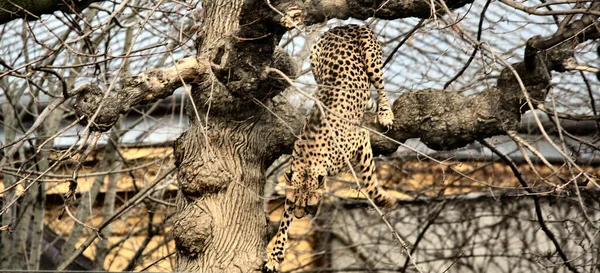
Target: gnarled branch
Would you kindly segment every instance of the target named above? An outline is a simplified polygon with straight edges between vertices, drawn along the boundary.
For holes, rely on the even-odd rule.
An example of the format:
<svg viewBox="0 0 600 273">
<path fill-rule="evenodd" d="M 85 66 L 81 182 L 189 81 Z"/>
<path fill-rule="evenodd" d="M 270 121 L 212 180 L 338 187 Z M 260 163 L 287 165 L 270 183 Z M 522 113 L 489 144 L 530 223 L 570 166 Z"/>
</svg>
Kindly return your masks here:
<svg viewBox="0 0 600 273">
<path fill-rule="evenodd" d="M 96 85 L 89 83 L 83 85 L 76 88 L 78 92 L 77 101 L 74 106 L 76 115 L 82 119 L 82 122 L 86 124 L 91 122 L 90 128 L 95 131 L 106 131 L 110 129 L 118 119 L 119 115 L 128 112 L 132 106 L 139 104 L 152 102 L 167 97 L 184 84 L 198 83 L 202 81 L 208 70 L 208 65 L 199 62 L 195 56 L 180 59 L 175 65 L 163 70 L 155 69 L 133 76 L 127 75 L 120 79 L 122 87 L 114 94 L 106 94 Z"/>
</svg>

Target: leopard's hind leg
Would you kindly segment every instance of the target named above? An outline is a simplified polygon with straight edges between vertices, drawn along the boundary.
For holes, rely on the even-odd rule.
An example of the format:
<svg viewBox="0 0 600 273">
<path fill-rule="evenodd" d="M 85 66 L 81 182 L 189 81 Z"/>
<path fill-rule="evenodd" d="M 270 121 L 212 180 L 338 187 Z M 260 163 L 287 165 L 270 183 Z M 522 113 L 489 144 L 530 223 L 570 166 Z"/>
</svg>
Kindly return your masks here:
<svg viewBox="0 0 600 273">
<path fill-rule="evenodd" d="M 359 179 L 366 186 L 364 190 L 370 198 L 374 201 L 376 205 L 391 208 L 395 206 L 396 204 L 395 198 L 390 195 L 389 193 L 379 186 L 375 170 L 375 164 L 373 159 L 373 155 L 370 143 L 369 133 L 365 130 L 361 130 L 360 134 L 363 135 L 359 144 L 356 155 L 356 159 L 357 163 L 355 167 L 356 172 Z"/>
</svg>

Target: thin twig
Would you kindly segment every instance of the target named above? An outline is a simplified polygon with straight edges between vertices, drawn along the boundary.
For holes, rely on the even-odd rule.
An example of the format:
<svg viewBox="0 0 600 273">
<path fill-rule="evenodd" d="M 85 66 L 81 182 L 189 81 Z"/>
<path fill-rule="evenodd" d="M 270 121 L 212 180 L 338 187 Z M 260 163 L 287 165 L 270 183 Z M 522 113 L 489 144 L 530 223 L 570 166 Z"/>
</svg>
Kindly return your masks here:
<svg viewBox="0 0 600 273">
<path fill-rule="evenodd" d="M 117 218 L 130 209 L 137 205 L 140 201 L 146 197 L 149 192 L 165 178 L 171 173 L 177 169 L 174 166 L 169 169 L 164 171 L 160 176 L 156 177 L 154 181 L 149 185 L 130 199 L 124 204 L 112 215 L 104 220 L 104 221 L 95 228 L 100 232 Z M 99 236 L 98 233 L 94 233 L 83 243 L 65 260 L 57 267 L 57 270 L 63 271 L 80 255 L 92 244 L 95 239 Z"/>
<path fill-rule="evenodd" d="M 557 252 L 563 261 L 564 265 L 571 271 L 575 273 L 578 273 L 578 270 L 570 263 L 568 258 L 564 252 L 560 244 L 553 233 L 547 226 L 544 219 L 538 196 L 532 190 L 522 176 L 515 163 L 506 155 L 501 152 L 485 140 L 478 141 L 483 145 L 489 149 L 498 156 L 508 165 L 519 182 L 524 189 L 533 199 L 538 222 L 541 228 L 549 239 L 551 240 L 555 247 Z"/>
<path fill-rule="evenodd" d="M 418 235 L 414 242 L 410 251 L 411 254 L 414 254 L 419 244 L 424 237 L 426 233 L 444 209 L 446 204 L 447 204 L 447 200 L 443 200 L 439 205 L 439 208 L 434 211 L 432 216 L 428 219 L 427 223 L 425 226 Z M 408 265 L 409 259 L 406 259 L 404 264 L 400 271 L 402 273 L 406 272 Z"/>
<path fill-rule="evenodd" d="M 400 42 L 388 56 L 382 66 L 383 69 L 389 62 L 390 62 L 392 58 L 399 49 L 408 39 L 412 37 L 412 36 L 423 24 L 425 20 L 425 18 L 423 18 L 410 30 Z"/>
<path fill-rule="evenodd" d="M 452 78 L 447 82 L 445 84 L 443 88 L 444 90 L 463 74 L 470 65 L 478 51 L 480 47 L 481 38 L 482 34 L 482 30 L 483 22 L 485 18 L 485 14 L 491 2 L 491 0 L 487 0 L 486 4 L 484 6 L 480 16 L 480 19 L 478 27 L 477 40 L 478 44 L 475 44 L 473 51 L 470 56 L 468 60 L 458 73 Z"/>
</svg>

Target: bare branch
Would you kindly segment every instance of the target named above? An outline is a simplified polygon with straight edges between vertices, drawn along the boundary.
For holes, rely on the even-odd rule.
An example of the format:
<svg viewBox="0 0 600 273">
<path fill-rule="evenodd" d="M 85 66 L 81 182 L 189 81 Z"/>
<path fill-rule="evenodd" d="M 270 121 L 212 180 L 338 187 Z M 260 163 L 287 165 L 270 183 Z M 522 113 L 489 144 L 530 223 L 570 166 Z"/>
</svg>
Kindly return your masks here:
<svg viewBox="0 0 600 273">
<path fill-rule="evenodd" d="M 95 2 L 100 2 L 104 0 L 67 0 L 37 1 L 15 0 L 0 0 L 0 24 L 3 24 L 18 18 L 24 18 L 28 20 L 36 20 L 42 15 L 47 14 L 51 14 L 57 11 L 61 11 L 69 13 L 79 12 Z"/>
<path fill-rule="evenodd" d="M 108 96 L 102 108 L 92 123 L 91 128 L 96 131 L 106 131 L 110 129 L 118 119 L 119 115 L 126 113 L 134 106 L 138 104 L 153 102 L 171 95 L 176 89 L 184 84 L 200 83 L 204 78 L 209 69 L 208 65 L 199 62 L 195 56 L 180 59 L 175 65 L 163 70 L 155 69 L 133 76 L 124 76 L 121 80 L 122 88 L 117 91 L 117 94 L 112 94 Z M 98 86 L 88 83 L 76 88 L 79 92 L 77 98 L 77 102 L 74 106 L 78 117 L 83 118 L 83 122 L 88 123 L 90 118 L 97 112 L 101 102 L 104 98 L 104 93 Z"/>
<path fill-rule="evenodd" d="M 579 272 L 570 262 L 553 232 L 546 225 L 538 198 L 533 192 L 526 181 L 525 181 L 517 167 L 513 161 L 507 156 L 501 152 L 493 146 L 484 140 L 479 142 L 481 143 L 501 158 L 510 168 L 522 186 L 530 195 L 533 198 L 538 222 L 540 226 L 546 235 L 551 241 L 554 245 L 559 255 L 563 261 L 565 266 L 572 272 L 576 273 Z"/>
<path fill-rule="evenodd" d="M 113 222 L 113 220 L 120 216 L 125 212 L 137 204 L 147 196 L 151 190 L 176 169 L 173 167 L 169 169 L 164 171 L 156 177 L 154 181 L 145 188 L 139 192 L 119 208 L 115 213 L 103 220 L 104 221 L 94 228 L 96 228 L 97 232 L 92 234 L 82 245 L 78 247 L 76 251 L 69 256 L 66 260 L 57 267 L 57 270 L 65 270 L 69 264 L 73 262 L 77 256 L 84 252 L 98 236 L 100 231 L 101 231 Z"/>
<path fill-rule="evenodd" d="M 332 18 L 345 19 L 349 18 L 364 19 L 372 17 L 389 20 L 411 17 L 428 18 L 432 16 L 432 9 L 430 1 L 392 0 L 363 1 L 357 0 L 338 1 L 334 0 L 322 0 L 318 1 L 309 1 L 305 2 L 306 14 L 305 25 L 320 23 Z M 458 8 L 473 2 L 472 0 L 446 0 L 446 5 L 452 9 Z M 436 0 L 434 10 L 438 11 L 442 10 Z"/>
</svg>

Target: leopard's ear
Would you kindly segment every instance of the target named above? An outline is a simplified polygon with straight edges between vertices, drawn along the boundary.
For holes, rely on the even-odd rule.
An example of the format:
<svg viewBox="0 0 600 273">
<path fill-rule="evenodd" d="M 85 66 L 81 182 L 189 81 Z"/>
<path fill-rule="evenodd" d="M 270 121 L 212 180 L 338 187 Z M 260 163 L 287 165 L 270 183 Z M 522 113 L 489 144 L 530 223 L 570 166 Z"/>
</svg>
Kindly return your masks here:
<svg viewBox="0 0 600 273">
<path fill-rule="evenodd" d="M 317 180 L 318 178 L 318 184 L 321 185 L 324 183 L 325 178 L 326 177 L 322 175 L 318 175 Z"/>
<path fill-rule="evenodd" d="M 292 179 L 292 172 L 291 170 L 287 172 L 285 172 L 284 177 L 286 181 L 286 182 L 290 182 Z"/>
<path fill-rule="evenodd" d="M 307 143 L 308 141 L 301 138 L 300 138 L 296 140 L 294 144 L 296 146 L 294 147 L 302 148 L 306 148 Z M 293 154 L 292 157 L 293 158 L 294 158 Z M 303 135 L 302 137 L 304 137 Z"/>
</svg>

